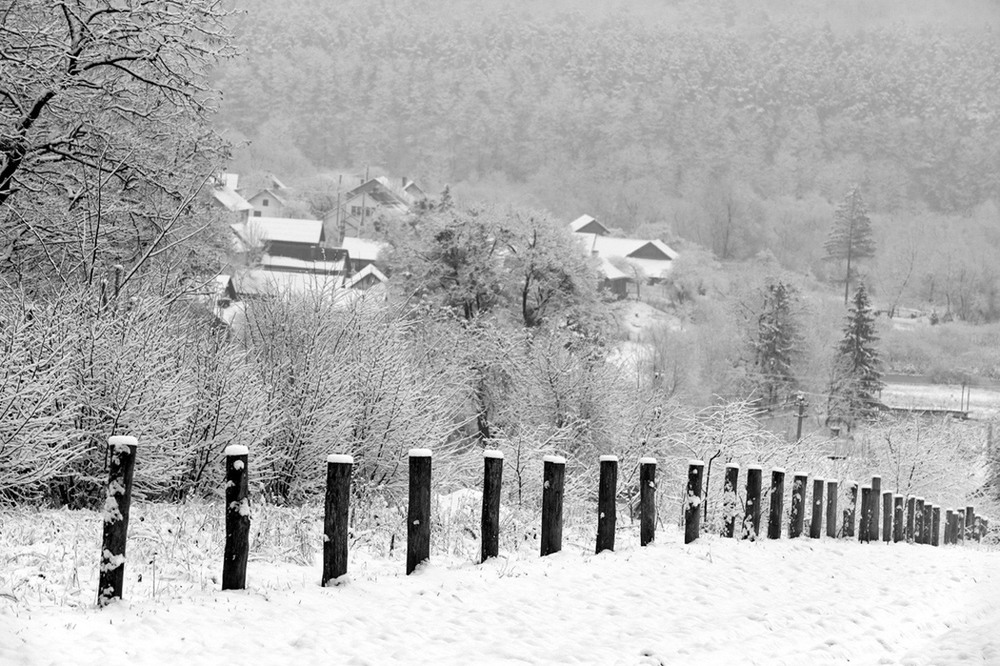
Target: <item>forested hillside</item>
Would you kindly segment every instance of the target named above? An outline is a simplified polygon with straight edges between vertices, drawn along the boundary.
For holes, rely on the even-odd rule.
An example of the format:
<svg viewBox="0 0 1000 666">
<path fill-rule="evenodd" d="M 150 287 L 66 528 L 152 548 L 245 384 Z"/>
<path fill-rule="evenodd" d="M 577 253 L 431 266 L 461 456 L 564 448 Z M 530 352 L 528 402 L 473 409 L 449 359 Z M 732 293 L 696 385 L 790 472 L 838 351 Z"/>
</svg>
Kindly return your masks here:
<svg viewBox="0 0 1000 666">
<path fill-rule="evenodd" d="M 964 211 L 998 194 L 1000 78 L 1000 44 L 984 20 L 978 30 L 941 20 L 937 26 L 883 20 L 871 27 L 860 10 L 855 24 L 833 28 L 824 15 L 772 13 L 762 1 L 727 12 L 683 4 L 658 11 L 630 11 L 626 3 L 604 11 L 546 11 L 499 3 L 289 0 L 279 8 L 260 0 L 246 1 L 247 14 L 239 28 L 248 57 L 224 69 L 225 122 L 252 139 L 281 140 L 315 165 L 378 163 L 437 184 L 491 178 L 522 184 L 555 212 L 589 209 L 624 226 L 660 221 L 665 198 L 698 199 L 721 191 L 766 199 L 813 194 L 837 200 L 851 181 L 862 180 L 875 212 L 920 204 L 939 211 Z"/>
<path fill-rule="evenodd" d="M 877 299 L 933 306 L 967 319 L 986 320 L 1000 317 L 998 299 L 968 307 L 972 292 L 1000 292 L 989 259 L 1000 247 L 995 231 L 1000 169 L 1000 46 L 992 26 L 1000 24 L 996 3 L 894 2 L 840 3 L 755 0 L 746 3 L 626 2 L 583 8 L 576 3 L 383 2 L 292 0 L 277 8 L 260 0 L 247 0 L 237 31 L 247 53 L 218 73 L 225 100 L 221 121 L 236 140 L 250 139 L 250 149 L 237 151 L 236 169 L 307 175 L 326 168 L 376 165 L 417 179 L 433 191 L 449 184 L 460 197 L 531 205 L 570 220 L 584 211 L 628 232 L 706 247 L 722 260 L 741 260 L 767 250 L 787 268 L 831 279 L 821 250 L 836 204 L 855 182 L 861 185 L 881 242 L 876 260 L 862 267 Z M 902 249 L 888 240 L 914 238 Z"/>
</svg>

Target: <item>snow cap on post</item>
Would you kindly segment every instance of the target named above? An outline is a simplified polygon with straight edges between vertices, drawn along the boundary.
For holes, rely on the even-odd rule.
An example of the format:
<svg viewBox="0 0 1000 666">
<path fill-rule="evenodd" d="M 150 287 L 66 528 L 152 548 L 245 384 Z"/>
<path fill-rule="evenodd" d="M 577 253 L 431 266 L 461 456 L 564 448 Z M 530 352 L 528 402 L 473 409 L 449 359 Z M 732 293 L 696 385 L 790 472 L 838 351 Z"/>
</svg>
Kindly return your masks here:
<svg viewBox="0 0 1000 666">
<path fill-rule="evenodd" d="M 772 472 L 778 473 L 785 474 L 786 472 L 785 468 L 781 467 L 774 467 L 773 469 L 772 467 Z"/>
<path fill-rule="evenodd" d="M 557 464 L 566 464 L 566 458 L 562 456 L 554 455 L 545 455 L 543 458 L 543 462 L 549 462 Z"/>
<path fill-rule="evenodd" d="M 504 455 L 502 451 L 498 450 L 492 450 L 488 449 L 483 451 L 483 457 L 488 458 L 503 459 Z"/>
<path fill-rule="evenodd" d="M 688 464 L 691 465 L 699 465 L 704 466 L 704 461 L 697 459 L 691 459 Z"/>
<path fill-rule="evenodd" d="M 762 465 L 758 463 L 754 464 L 752 464 L 747 466 L 746 470 L 757 470 L 759 471 L 763 469 Z"/>
<path fill-rule="evenodd" d="M 138 442 L 137 438 L 130 436 L 115 435 L 117 436 L 111 436 L 108 440 L 108 444 L 113 447 L 137 446 Z"/>
<path fill-rule="evenodd" d="M 353 456 L 345 454 L 330 454 L 327 458 L 327 463 L 342 464 L 353 464 Z"/>
<path fill-rule="evenodd" d="M 232 444 L 227 446 L 224 451 L 224 455 L 228 457 L 245 455 L 249 454 L 248 447 L 241 445 Z"/>
<path fill-rule="evenodd" d="M 618 462 L 618 455 L 602 455 L 598 458 L 600 462 Z"/>
<path fill-rule="evenodd" d="M 657 464 L 657 459 L 654 457 L 643 457 L 638 460 L 639 465 L 648 464 L 654 465 Z"/>
<path fill-rule="evenodd" d="M 413 448 L 409 450 L 408 455 L 410 457 L 432 457 L 432 453 L 431 449 L 423 448 Z"/>
<path fill-rule="evenodd" d="M 740 465 L 737 463 L 727 463 L 725 468 L 740 469 Z"/>
</svg>

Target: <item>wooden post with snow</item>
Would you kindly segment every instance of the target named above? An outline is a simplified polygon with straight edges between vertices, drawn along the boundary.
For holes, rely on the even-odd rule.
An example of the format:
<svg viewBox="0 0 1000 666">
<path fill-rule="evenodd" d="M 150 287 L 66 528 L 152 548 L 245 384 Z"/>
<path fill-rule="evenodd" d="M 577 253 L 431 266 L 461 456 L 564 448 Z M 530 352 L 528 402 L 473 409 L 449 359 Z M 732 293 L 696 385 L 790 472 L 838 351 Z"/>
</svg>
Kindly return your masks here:
<svg viewBox="0 0 1000 666">
<path fill-rule="evenodd" d="M 409 450 L 409 498 L 407 516 L 407 542 L 406 575 L 410 575 L 420 564 L 430 558 L 431 493 L 432 450 L 422 448 L 414 448 Z"/>
<path fill-rule="evenodd" d="M 956 524 L 955 543 L 958 545 L 964 545 L 965 519 L 965 510 L 961 508 L 955 510 L 956 516 Z"/>
<path fill-rule="evenodd" d="M 936 547 L 940 545 L 941 513 L 941 507 L 935 505 L 932 510 L 931 542 L 931 545 Z"/>
<path fill-rule="evenodd" d="M 543 481 L 540 555 L 544 556 L 559 552 L 562 546 L 563 510 L 563 500 L 566 458 L 560 456 L 548 455 L 543 458 Z"/>
<path fill-rule="evenodd" d="M 855 535 L 855 523 L 858 493 L 858 484 L 850 480 L 846 482 L 848 494 L 847 499 L 847 505 L 843 511 L 843 537 L 852 539 Z"/>
<path fill-rule="evenodd" d="M 770 492 L 770 508 L 768 528 L 768 539 L 780 539 L 783 507 L 783 498 L 785 470 L 781 468 L 773 468 L 772 473 Z"/>
<path fill-rule="evenodd" d="M 872 498 L 873 492 L 870 486 L 866 485 L 861 487 L 861 502 L 859 526 L 857 531 L 859 541 L 866 543 L 871 541 L 871 524 L 873 519 L 872 510 Z"/>
<path fill-rule="evenodd" d="M 925 501 L 922 497 L 915 498 L 914 517 L 913 542 L 917 544 L 922 543 L 923 533 L 923 516 Z"/>
<path fill-rule="evenodd" d="M 812 489 L 812 507 L 810 529 L 810 538 L 817 539 L 821 538 L 822 534 L 823 499 L 825 480 L 821 478 L 814 478 Z"/>
<path fill-rule="evenodd" d="M 793 483 L 791 495 L 790 517 L 789 528 L 789 538 L 796 538 L 801 536 L 804 528 L 805 505 L 807 481 L 807 476 L 802 474 L 795 474 L 793 477 Z"/>
<path fill-rule="evenodd" d="M 746 480 L 746 504 L 741 537 L 744 539 L 751 538 L 755 540 L 759 537 L 760 531 L 762 478 L 762 469 L 760 465 L 751 465 L 747 467 Z"/>
<path fill-rule="evenodd" d="M 246 588 L 246 575 L 249 550 L 250 512 L 248 485 L 248 450 L 246 446 L 238 445 L 230 445 L 225 448 L 226 468 L 226 489 L 225 538 L 222 583 L 222 590 L 241 590 Z"/>
<path fill-rule="evenodd" d="M 931 532 L 932 524 L 933 506 L 930 502 L 925 502 L 923 512 L 923 521 L 921 533 L 921 544 L 929 545 L 931 542 Z"/>
<path fill-rule="evenodd" d="M 906 504 L 907 508 L 906 523 L 906 530 L 905 537 L 908 544 L 913 542 L 915 527 L 915 512 L 916 498 L 913 496 L 908 496 Z"/>
<path fill-rule="evenodd" d="M 945 523 L 943 543 L 946 545 L 950 545 L 954 542 L 955 522 L 955 515 L 952 509 L 947 509 L 945 515 Z"/>
<path fill-rule="evenodd" d="M 326 586 L 328 582 L 346 574 L 348 563 L 348 536 L 351 477 L 353 466 L 353 457 L 349 455 L 332 454 L 327 457 L 327 470 L 324 515 L 323 563 L 321 585 Z"/>
<path fill-rule="evenodd" d="M 826 533 L 829 538 L 836 538 L 837 534 L 837 515 L 838 491 L 839 483 L 835 480 L 829 480 L 827 484 L 826 513 Z"/>
<path fill-rule="evenodd" d="M 689 544 L 697 539 L 700 533 L 701 506 L 703 499 L 703 475 L 705 464 L 699 460 L 690 460 L 689 464 L 685 503 L 685 544 Z"/>
<path fill-rule="evenodd" d="M 103 533 L 99 572 L 97 605 L 103 608 L 114 600 L 122 598 L 127 535 L 135 457 L 138 443 L 137 438 L 126 436 L 111 436 L 108 441 L 110 458 L 108 482 L 103 512 Z"/>
<path fill-rule="evenodd" d="M 601 455 L 600 460 L 600 471 L 598 501 L 598 518 L 596 554 L 606 550 L 615 551 L 615 536 L 617 505 L 616 500 L 617 496 L 618 456 L 610 455 Z"/>
<path fill-rule="evenodd" d="M 966 535 L 969 540 L 975 539 L 975 512 L 973 506 L 967 506 L 965 512 Z"/>
<path fill-rule="evenodd" d="M 892 525 L 893 503 L 893 493 L 889 491 L 882 492 L 882 540 L 888 543 L 892 541 Z"/>
<path fill-rule="evenodd" d="M 485 562 L 489 558 L 498 556 L 499 550 L 499 535 L 502 476 L 504 457 L 502 452 L 498 450 L 485 450 L 483 454 L 484 460 L 484 479 L 481 516 L 481 562 Z"/>
<path fill-rule="evenodd" d="M 726 467 L 725 475 L 723 504 L 724 508 L 724 517 L 723 536 L 727 538 L 733 538 L 735 535 L 735 523 L 738 511 L 738 504 L 737 489 L 739 473 L 739 464 L 729 463 Z"/>
<path fill-rule="evenodd" d="M 893 536 L 893 542 L 897 543 L 905 539 L 904 497 L 900 494 L 893 494 L 894 521 Z"/>
<path fill-rule="evenodd" d="M 645 546 L 655 541 L 655 533 L 656 511 L 655 496 L 656 484 L 655 480 L 656 472 L 656 458 L 644 457 L 639 459 L 640 507 L 640 545 Z"/>
<path fill-rule="evenodd" d="M 880 511 L 881 489 L 881 475 L 873 475 L 871 483 L 871 507 L 870 530 L 870 541 L 878 542 L 880 533 Z"/>
</svg>

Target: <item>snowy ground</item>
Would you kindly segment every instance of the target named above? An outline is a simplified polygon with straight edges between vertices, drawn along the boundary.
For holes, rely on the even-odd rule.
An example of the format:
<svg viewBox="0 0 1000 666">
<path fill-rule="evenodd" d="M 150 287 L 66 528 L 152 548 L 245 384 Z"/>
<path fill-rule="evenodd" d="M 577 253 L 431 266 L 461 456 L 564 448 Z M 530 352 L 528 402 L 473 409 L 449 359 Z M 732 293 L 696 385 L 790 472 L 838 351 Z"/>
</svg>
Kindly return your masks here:
<svg viewBox="0 0 1000 666">
<path fill-rule="evenodd" d="M 319 588 L 320 560 L 317 550 L 290 541 L 298 529 L 312 541 L 319 533 L 313 516 L 287 517 L 254 536 L 259 546 L 248 568 L 248 591 L 218 591 L 218 521 L 184 509 L 144 511 L 139 507 L 126 573 L 125 601 L 99 611 L 93 606 L 98 518 L 89 512 L 0 513 L 0 622 L 0 664 L 554 664 L 900 664 L 1000 664 L 1000 552 L 977 545 L 938 548 L 805 539 L 750 543 L 707 537 L 685 547 L 677 529 L 661 528 L 658 545 L 640 549 L 632 528 L 619 531 L 617 552 L 593 556 L 589 540 L 574 536 L 559 555 L 538 559 L 533 541 L 480 567 L 466 557 L 438 553 L 412 577 L 404 576 L 403 552 L 375 555 L 352 551 L 350 579 L 337 587 Z M 152 579 L 151 559 L 159 559 L 158 579 Z"/>
</svg>

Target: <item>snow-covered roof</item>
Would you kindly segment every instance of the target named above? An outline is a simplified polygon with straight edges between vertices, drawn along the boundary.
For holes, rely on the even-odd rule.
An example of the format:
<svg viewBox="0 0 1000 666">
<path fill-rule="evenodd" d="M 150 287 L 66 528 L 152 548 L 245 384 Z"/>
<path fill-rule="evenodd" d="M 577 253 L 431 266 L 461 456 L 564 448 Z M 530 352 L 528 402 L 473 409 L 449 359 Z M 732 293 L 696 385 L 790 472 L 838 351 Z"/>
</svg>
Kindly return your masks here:
<svg viewBox="0 0 1000 666">
<path fill-rule="evenodd" d="M 231 225 L 235 233 L 246 243 L 257 246 L 264 242 L 270 241 L 311 244 L 320 244 L 323 227 L 322 221 L 291 218 L 254 217 L 245 223 Z"/>
<path fill-rule="evenodd" d="M 631 264 L 641 269 L 648 278 L 663 278 L 672 269 L 673 261 L 678 255 L 674 250 L 661 241 L 612 237 L 591 233 L 576 233 L 589 254 L 599 256 L 602 260 L 617 257 L 623 257 Z M 655 258 L 632 256 L 647 247 L 653 248 L 655 254 L 662 254 L 664 258 Z"/>
<path fill-rule="evenodd" d="M 631 278 L 630 276 L 613 265 L 607 258 L 599 257 L 601 270 L 606 279 L 610 280 L 625 279 Z"/>
<path fill-rule="evenodd" d="M 344 286 L 348 288 L 353 288 L 364 279 L 369 276 L 374 276 L 380 283 L 384 283 L 389 279 L 373 264 L 369 264 L 349 278 L 345 279 Z"/>
<path fill-rule="evenodd" d="M 211 190 L 211 196 L 223 207 L 233 212 L 239 212 L 253 209 L 252 205 L 238 193 L 226 186 L 214 186 Z"/>
<path fill-rule="evenodd" d="M 273 270 L 282 270 L 290 272 L 308 272 L 320 274 L 327 274 L 344 273 L 344 260 L 334 261 L 309 261 L 283 256 L 274 256 L 265 253 L 261 258 L 260 262 L 263 267 Z"/>
<path fill-rule="evenodd" d="M 274 270 L 252 269 L 233 277 L 238 293 L 242 296 L 274 295 L 283 293 L 300 294 L 318 290 L 331 290 L 342 289 L 344 285 L 344 278 L 340 275 L 329 275 L 301 272 L 297 272 Z"/>
<path fill-rule="evenodd" d="M 366 261 L 376 261 L 379 253 L 386 245 L 377 241 L 355 237 L 345 236 L 340 246 L 349 252 L 351 258 Z"/>
<path fill-rule="evenodd" d="M 590 224 L 595 224 L 607 233 L 607 228 L 599 222 L 592 216 L 584 214 L 571 222 L 570 227 L 573 232 L 579 232 Z"/>
</svg>

